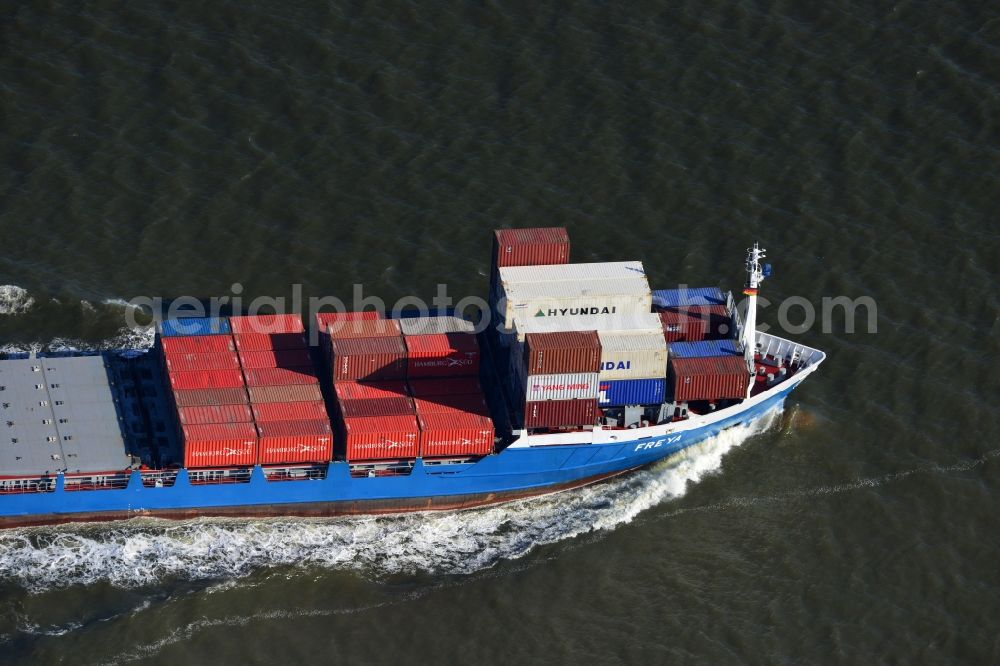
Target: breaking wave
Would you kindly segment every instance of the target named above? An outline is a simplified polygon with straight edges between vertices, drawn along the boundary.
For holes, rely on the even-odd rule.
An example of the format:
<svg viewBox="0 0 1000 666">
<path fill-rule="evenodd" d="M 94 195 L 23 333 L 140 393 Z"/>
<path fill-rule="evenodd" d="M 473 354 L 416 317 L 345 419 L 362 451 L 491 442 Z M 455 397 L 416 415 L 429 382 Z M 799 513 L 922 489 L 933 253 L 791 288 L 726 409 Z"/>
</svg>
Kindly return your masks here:
<svg viewBox="0 0 1000 666">
<path fill-rule="evenodd" d="M 0 315 L 22 314 L 31 309 L 35 302 L 34 298 L 29 294 L 27 290 L 16 285 L 0 285 Z"/>
<path fill-rule="evenodd" d="M 234 579 L 267 567 L 286 566 L 345 569 L 376 578 L 396 574 L 468 574 L 523 556 L 539 546 L 623 525 L 653 506 L 684 494 L 688 485 L 719 469 L 725 453 L 775 423 L 777 410 L 748 426 L 733 428 L 658 465 L 612 481 L 559 494 L 482 509 L 459 512 L 331 519 L 280 519 L 260 520 L 202 519 L 178 523 L 147 519 L 130 523 L 13 530 L 0 534 L 0 579 L 9 579 L 33 592 L 72 585 L 106 582 L 122 587 L 139 587 L 172 578 L 192 580 Z"/>
</svg>

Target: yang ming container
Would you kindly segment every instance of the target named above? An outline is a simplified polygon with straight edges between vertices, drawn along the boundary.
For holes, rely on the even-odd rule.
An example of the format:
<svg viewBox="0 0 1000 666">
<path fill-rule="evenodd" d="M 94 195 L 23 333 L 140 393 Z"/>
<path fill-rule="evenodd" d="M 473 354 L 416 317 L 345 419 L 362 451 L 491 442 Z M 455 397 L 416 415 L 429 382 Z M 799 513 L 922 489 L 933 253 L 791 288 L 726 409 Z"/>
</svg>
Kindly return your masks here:
<svg viewBox="0 0 1000 666">
<path fill-rule="evenodd" d="M 328 420 L 295 420 L 293 421 L 273 421 L 257 423 L 257 429 L 259 436 L 259 464 L 318 463 L 328 461 L 332 458 L 333 435 Z"/>
<path fill-rule="evenodd" d="M 243 375 L 239 369 L 233 370 L 205 370 L 174 372 L 168 372 L 168 378 L 172 389 L 176 390 L 187 389 L 228 388 L 240 388 L 244 386 Z"/>
<path fill-rule="evenodd" d="M 253 423 L 226 423 L 222 424 L 192 425 L 180 426 L 184 452 L 184 466 L 188 468 L 251 466 L 257 462 L 257 432 Z"/>
<path fill-rule="evenodd" d="M 161 337 L 160 341 L 164 355 L 187 354 L 224 353 L 234 352 L 236 348 L 233 339 L 228 335 L 200 335 L 198 336 L 187 336 Z"/>
<path fill-rule="evenodd" d="M 593 399 L 597 397 L 598 391 L 598 373 L 574 373 L 567 374 L 531 375 L 527 376 L 524 389 L 524 396 L 527 401 L 587 399 Z"/>
<path fill-rule="evenodd" d="M 595 331 L 579 331 L 573 332 L 530 334 L 526 336 L 524 357 L 526 374 L 547 374 L 590 373 L 599 371 L 601 355 L 600 339 Z"/>
<path fill-rule="evenodd" d="M 522 266 L 552 264 L 565 264 L 569 262 L 570 242 L 566 228 L 523 228 L 519 229 L 502 229 L 494 231 L 493 252 L 493 268 L 509 266 Z"/>
<path fill-rule="evenodd" d="M 323 397 L 320 388 L 318 384 L 306 384 L 275 386 L 251 386 L 246 389 L 251 402 L 255 405 L 263 403 L 276 403 L 299 402 L 322 401 Z"/>
<path fill-rule="evenodd" d="M 312 366 L 301 366 L 296 368 L 264 368 L 244 369 L 243 373 L 246 378 L 247 387 L 260 386 L 276 386 L 302 384 L 319 384 Z"/>
<path fill-rule="evenodd" d="M 525 404 L 524 419 L 524 427 L 529 429 L 542 428 L 558 428 L 594 425 L 601 413 L 596 400 L 574 400 L 531 402 Z"/>
<path fill-rule="evenodd" d="M 371 380 L 404 379 L 406 371 L 406 349 L 401 337 L 382 337 L 384 338 L 332 339 L 332 368 L 334 381 L 345 380 Z"/>
<path fill-rule="evenodd" d="M 599 385 L 598 400 L 600 407 L 606 407 L 630 405 L 652 405 L 663 404 L 665 397 L 665 379 L 631 379 L 629 380 L 600 380 Z"/>
<path fill-rule="evenodd" d="M 227 353 L 200 353 L 192 354 L 188 353 L 172 354 L 165 355 L 164 360 L 166 367 L 170 372 L 200 370 L 228 370 L 239 369 L 240 365 L 238 357 L 235 353 L 229 352 Z"/>
<path fill-rule="evenodd" d="M 330 421 L 323 401 L 292 401 L 290 402 L 276 402 L 254 403 L 252 409 L 254 420 L 258 423 L 276 421 L 309 420 Z"/>
<path fill-rule="evenodd" d="M 406 336 L 404 340 L 407 350 L 407 374 L 409 378 L 473 375 L 478 375 L 480 357 L 478 344 L 474 335 L 466 333 L 443 333 Z"/>
<path fill-rule="evenodd" d="M 235 388 L 201 389 L 175 390 L 172 394 L 175 405 L 179 407 L 208 406 L 213 405 L 238 405 L 247 404 L 249 400 L 246 389 L 242 386 Z"/>
<path fill-rule="evenodd" d="M 464 456 L 487 455 L 493 451 L 494 443 L 494 427 L 489 419 L 475 414 L 455 413 L 425 413 L 418 416 L 420 428 L 420 455 L 424 457 Z"/>
<path fill-rule="evenodd" d="M 744 360 L 741 356 L 724 356 L 696 357 L 684 358 L 672 357 L 670 361 L 670 372 L 668 380 L 672 388 L 672 399 L 678 402 L 746 398 L 750 375 Z"/>
<path fill-rule="evenodd" d="M 177 413 L 179 422 L 183 425 L 192 425 L 222 423 L 240 423 L 253 422 L 253 415 L 248 404 L 231 404 L 227 405 L 214 405 L 178 407 Z"/>
<path fill-rule="evenodd" d="M 343 422 L 343 434 L 347 460 L 351 462 L 415 458 L 419 448 L 419 427 L 415 416 L 411 415 L 396 416 L 345 418 Z"/>
<path fill-rule="evenodd" d="M 667 346 L 661 331 L 656 330 L 648 332 L 620 332 L 598 331 L 601 347 L 600 380 L 662 378 L 666 376 Z"/>
<path fill-rule="evenodd" d="M 161 337 L 218 335 L 227 335 L 231 332 L 228 319 L 220 317 L 183 317 L 175 319 L 168 319 L 160 322 L 159 330 Z"/>
</svg>

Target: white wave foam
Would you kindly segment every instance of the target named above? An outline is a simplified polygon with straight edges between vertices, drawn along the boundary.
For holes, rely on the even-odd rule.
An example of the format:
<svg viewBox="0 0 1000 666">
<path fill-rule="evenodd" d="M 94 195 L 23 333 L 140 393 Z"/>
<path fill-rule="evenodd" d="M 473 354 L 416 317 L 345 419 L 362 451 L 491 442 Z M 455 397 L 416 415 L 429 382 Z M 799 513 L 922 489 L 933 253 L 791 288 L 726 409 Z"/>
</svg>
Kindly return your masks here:
<svg viewBox="0 0 1000 666">
<path fill-rule="evenodd" d="M 27 290 L 16 285 L 0 285 L 0 315 L 21 314 L 28 311 L 35 304 L 35 299 L 31 296 Z"/>
<path fill-rule="evenodd" d="M 654 467 L 605 483 L 545 497 L 471 511 L 341 519 L 282 519 L 260 520 L 205 519 L 177 523 L 147 520 L 134 523 L 21 530 L 0 533 L 0 578 L 12 579 L 32 591 L 103 581 L 122 587 L 149 585 L 173 576 L 193 580 L 237 578 L 266 567 L 291 566 L 349 569 L 371 576 L 418 573 L 468 574 L 493 566 L 499 562 L 524 556 L 536 547 L 630 522 L 640 513 L 668 499 L 684 495 L 687 485 L 720 468 L 723 455 L 752 435 L 770 427 L 778 412 L 772 412 L 748 427 L 734 428 Z"/>
</svg>

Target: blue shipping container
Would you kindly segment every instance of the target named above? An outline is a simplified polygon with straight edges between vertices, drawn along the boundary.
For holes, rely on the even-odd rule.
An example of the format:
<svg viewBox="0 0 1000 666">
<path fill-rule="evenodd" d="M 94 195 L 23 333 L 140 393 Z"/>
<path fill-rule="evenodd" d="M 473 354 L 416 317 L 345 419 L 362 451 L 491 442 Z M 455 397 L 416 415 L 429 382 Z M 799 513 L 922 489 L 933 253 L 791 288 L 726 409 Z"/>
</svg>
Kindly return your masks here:
<svg viewBox="0 0 1000 666">
<path fill-rule="evenodd" d="M 599 382 L 599 392 L 598 397 L 599 405 L 603 407 L 612 406 L 660 404 L 664 398 L 664 379 L 631 379 L 629 380 L 608 380 Z"/>
<path fill-rule="evenodd" d="M 168 319 L 160 322 L 160 334 L 165 337 L 210 335 L 231 333 L 228 318 L 218 317 L 183 317 L 176 319 Z"/>
<path fill-rule="evenodd" d="M 668 354 L 675 358 L 698 358 L 733 355 L 738 356 L 743 356 L 743 347 L 739 340 L 707 340 L 695 342 L 674 342 L 668 344 Z"/>
<path fill-rule="evenodd" d="M 703 306 L 726 304 L 727 300 L 722 290 L 716 287 L 696 288 L 658 290 L 652 291 L 652 302 L 655 307 L 665 308 L 670 307 Z"/>
</svg>

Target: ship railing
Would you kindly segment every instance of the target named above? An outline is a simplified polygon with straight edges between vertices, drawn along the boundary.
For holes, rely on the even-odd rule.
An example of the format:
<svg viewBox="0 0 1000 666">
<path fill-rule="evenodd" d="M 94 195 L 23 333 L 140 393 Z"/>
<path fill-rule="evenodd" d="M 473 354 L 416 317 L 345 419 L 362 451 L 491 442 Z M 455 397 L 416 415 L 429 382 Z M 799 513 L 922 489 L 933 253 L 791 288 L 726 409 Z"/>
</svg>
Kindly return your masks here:
<svg viewBox="0 0 1000 666">
<path fill-rule="evenodd" d="M 252 468 L 225 468 L 221 469 L 210 469 L 188 470 L 189 482 L 193 485 L 206 485 L 229 484 L 249 483 L 252 472 Z"/>
<path fill-rule="evenodd" d="M 263 472 L 267 481 L 272 482 L 312 480 L 322 480 L 327 479 L 328 465 L 310 465 L 308 466 L 296 466 L 264 467 Z"/>
<path fill-rule="evenodd" d="M 92 475 L 66 475 L 64 478 L 64 488 L 66 492 L 124 489 L 128 484 L 131 475 L 128 471 L 119 473 Z"/>
<path fill-rule="evenodd" d="M 144 471 L 140 474 L 143 486 L 149 488 L 155 488 L 172 487 L 176 482 L 178 470 L 158 470 L 156 471 Z"/>
<path fill-rule="evenodd" d="M 32 494 L 35 493 L 50 493 L 55 491 L 56 485 L 56 478 L 51 476 L 43 477 L 30 477 L 0 478 L 0 495 Z"/>
<path fill-rule="evenodd" d="M 406 476 L 411 474 L 415 463 L 411 460 L 404 461 L 357 463 L 350 464 L 350 475 L 354 478 L 378 478 L 383 477 Z"/>
<path fill-rule="evenodd" d="M 805 368 L 815 363 L 821 362 L 825 357 L 824 353 L 814 348 L 766 333 L 756 332 L 756 351 L 764 358 L 769 357 L 786 363 L 793 369 Z"/>
</svg>

